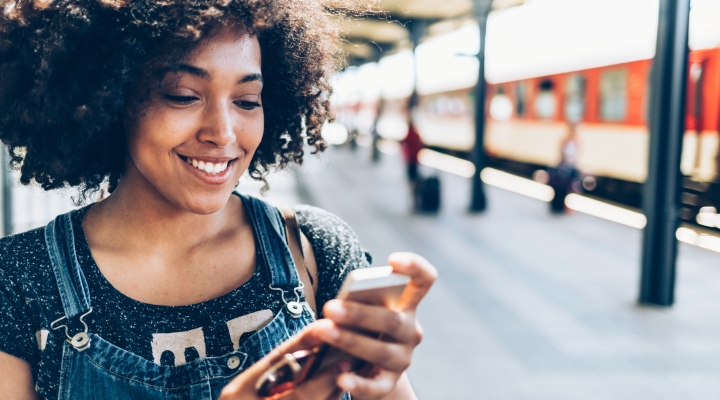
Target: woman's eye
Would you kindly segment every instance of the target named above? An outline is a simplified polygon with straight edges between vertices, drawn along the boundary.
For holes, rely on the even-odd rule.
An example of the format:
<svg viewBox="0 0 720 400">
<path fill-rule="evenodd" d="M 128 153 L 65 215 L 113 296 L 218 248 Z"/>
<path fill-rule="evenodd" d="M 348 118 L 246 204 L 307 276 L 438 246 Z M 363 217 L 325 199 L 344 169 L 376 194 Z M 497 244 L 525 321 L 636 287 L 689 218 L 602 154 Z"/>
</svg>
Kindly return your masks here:
<svg viewBox="0 0 720 400">
<path fill-rule="evenodd" d="M 193 96 L 179 96 L 167 94 L 163 95 L 165 99 L 177 104 L 185 105 L 190 104 L 197 100 L 198 100 L 198 98 Z"/>
<path fill-rule="evenodd" d="M 250 110 L 252 110 L 256 108 L 261 107 L 261 104 L 257 102 L 247 101 L 236 101 L 235 104 L 239 107 L 243 109 Z"/>
</svg>

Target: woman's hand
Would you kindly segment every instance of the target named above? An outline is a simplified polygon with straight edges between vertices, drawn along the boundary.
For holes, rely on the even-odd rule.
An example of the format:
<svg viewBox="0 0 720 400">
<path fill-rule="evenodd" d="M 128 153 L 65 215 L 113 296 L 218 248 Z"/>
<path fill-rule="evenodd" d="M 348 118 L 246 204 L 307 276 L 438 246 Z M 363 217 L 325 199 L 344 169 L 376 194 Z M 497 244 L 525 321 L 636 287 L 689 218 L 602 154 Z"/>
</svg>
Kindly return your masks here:
<svg viewBox="0 0 720 400">
<path fill-rule="evenodd" d="M 261 375 L 277 362 L 281 360 L 285 354 L 292 353 L 299 350 L 305 350 L 315 348 L 323 343 L 321 338 L 326 331 L 333 329 L 331 321 L 321 320 L 312 323 L 274 349 L 268 354 L 232 380 L 223 390 L 219 400 L 232 400 L 236 399 L 249 400 L 258 400 L 262 398 L 257 395 L 256 384 Z M 280 398 L 284 400 L 339 400 L 343 392 L 338 387 L 336 382 L 341 371 L 350 369 L 346 362 L 331 366 L 285 396 Z"/>
<path fill-rule="evenodd" d="M 334 324 L 318 326 L 319 338 L 337 348 L 374 365 L 372 372 L 369 377 L 347 372 L 341 373 L 337 379 L 337 385 L 343 390 L 349 392 L 357 399 L 373 399 L 406 397 L 396 390 L 398 381 L 410 364 L 412 352 L 422 339 L 422 330 L 416 318 L 416 310 L 419 303 L 427 293 L 437 276 L 437 271 L 427 260 L 415 254 L 409 253 L 394 253 L 389 258 L 389 263 L 397 273 L 408 275 L 411 280 L 401 297 L 396 310 L 349 301 L 331 300 L 323 308 L 325 317 Z M 382 334 L 382 340 L 374 339 L 345 328 L 357 328 Z M 415 397 L 409 392 L 410 398 Z"/>
<path fill-rule="evenodd" d="M 397 383 L 409 365 L 413 350 L 422 340 L 422 330 L 415 317 L 417 306 L 436 279 L 437 271 L 428 261 L 417 255 L 409 253 L 395 253 L 390 256 L 389 261 L 395 272 L 411 276 L 411 281 L 401 297 L 396 310 L 392 311 L 383 307 L 371 306 L 354 302 L 334 300 L 328 302 L 324 308 L 326 319 L 316 321 L 280 345 L 233 380 L 224 388 L 219 400 L 241 399 L 258 400 L 255 385 L 260 376 L 287 353 L 314 348 L 324 342 L 375 365 L 370 377 L 366 377 L 346 372 L 349 364 L 341 362 L 333 368 L 329 368 L 281 399 L 286 400 L 314 399 L 339 399 L 344 391 L 350 392 L 354 399 L 413 398 L 411 391 L 405 391 L 406 396 L 400 396 Z M 350 331 L 347 327 L 358 328 L 383 334 L 383 341 Z"/>
</svg>

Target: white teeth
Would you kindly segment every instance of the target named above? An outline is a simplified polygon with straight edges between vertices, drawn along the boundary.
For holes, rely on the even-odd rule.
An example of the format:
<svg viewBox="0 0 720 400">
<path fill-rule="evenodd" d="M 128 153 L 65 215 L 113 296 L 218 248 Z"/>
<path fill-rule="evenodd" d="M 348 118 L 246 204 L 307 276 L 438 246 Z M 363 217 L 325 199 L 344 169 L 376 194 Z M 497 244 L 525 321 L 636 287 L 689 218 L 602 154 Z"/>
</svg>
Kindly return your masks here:
<svg viewBox="0 0 720 400">
<path fill-rule="evenodd" d="M 229 162 L 227 161 L 223 163 L 215 163 L 200 161 L 193 159 L 187 158 L 186 162 L 194 167 L 203 171 L 210 174 L 216 174 L 221 172 L 227 169 Z"/>
</svg>

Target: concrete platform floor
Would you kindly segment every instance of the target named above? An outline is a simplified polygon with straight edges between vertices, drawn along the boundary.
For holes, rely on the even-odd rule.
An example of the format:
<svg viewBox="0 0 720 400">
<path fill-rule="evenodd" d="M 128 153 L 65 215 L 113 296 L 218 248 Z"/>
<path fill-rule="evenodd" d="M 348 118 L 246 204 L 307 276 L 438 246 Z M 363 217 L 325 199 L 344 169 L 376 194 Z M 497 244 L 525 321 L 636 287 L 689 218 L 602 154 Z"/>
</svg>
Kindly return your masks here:
<svg viewBox="0 0 720 400">
<path fill-rule="evenodd" d="M 666 309 L 637 306 L 641 231 L 581 214 L 554 217 L 547 212 L 547 204 L 488 186 L 489 210 L 482 215 L 468 215 L 469 181 L 440 172 L 443 188 L 443 209 L 438 216 L 416 215 L 409 212 L 409 197 L 402 164 L 397 156 L 384 155 L 380 164 L 370 164 L 366 149 L 334 148 L 323 156 L 324 162 L 311 159 L 299 172 L 299 185 L 285 176 L 270 190 L 276 201 L 285 203 L 306 202 L 336 213 L 352 225 L 379 266 L 392 251 L 414 251 L 426 257 L 438 267 L 440 278 L 418 312 L 427 336 L 417 351 L 409 374 L 420 399 L 720 399 L 720 254 L 680 244 L 675 306 Z"/>
</svg>

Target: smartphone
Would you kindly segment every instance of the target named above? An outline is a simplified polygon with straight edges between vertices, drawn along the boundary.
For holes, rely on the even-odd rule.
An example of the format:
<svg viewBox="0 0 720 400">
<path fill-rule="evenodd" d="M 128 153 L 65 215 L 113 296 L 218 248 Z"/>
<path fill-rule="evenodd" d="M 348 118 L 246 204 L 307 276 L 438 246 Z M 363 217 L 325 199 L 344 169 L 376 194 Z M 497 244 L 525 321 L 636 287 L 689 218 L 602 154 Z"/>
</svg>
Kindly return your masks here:
<svg viewBox="0 0 720 400">
<path fill-rule="evenodd" d="M 403 291 L 410 280 L 409 276 L 394 273 L 391 266 L 368 268 L 354 270 L 349 273 L 338 293 L 337 298 L 343 300 L 349 300 L 373 305 L 384 306 L 391 309 L 395 307 Z"/>
<path fill-rule="evenodd" d="M 282 360 L 270 367 L 259 379 L 256 385 L 257 392 L 259 396 L 272 399 L 280 397 L 300 385 L 326 366 L 340 358 L 351 358 L 345 354 L 326 344 L 315 349 L 299 351 L 285 355 Z M 410 280 L 409 276 L 393 273 L 392 267 L 386 266 L 352 270 L 344 281 L 338 293 L 337 298 L 343 300 L 347 300 L 394 309 L 402 293 Z M 361 369 L 367 364 L 360 360 L 352 359 L 354 372 Z"/>
</svg>

